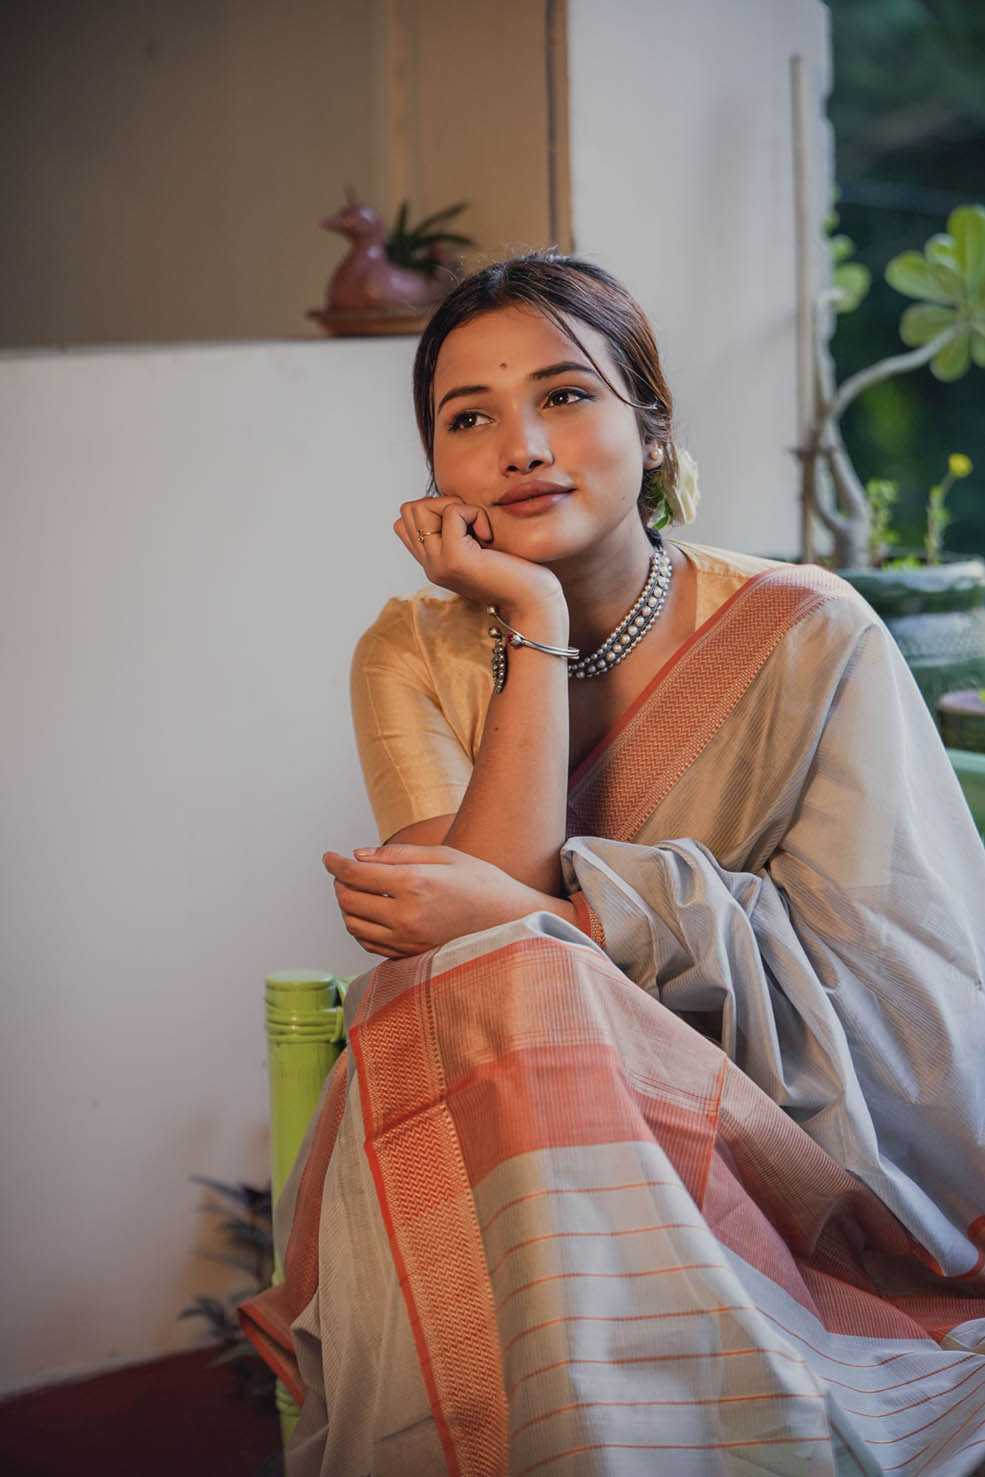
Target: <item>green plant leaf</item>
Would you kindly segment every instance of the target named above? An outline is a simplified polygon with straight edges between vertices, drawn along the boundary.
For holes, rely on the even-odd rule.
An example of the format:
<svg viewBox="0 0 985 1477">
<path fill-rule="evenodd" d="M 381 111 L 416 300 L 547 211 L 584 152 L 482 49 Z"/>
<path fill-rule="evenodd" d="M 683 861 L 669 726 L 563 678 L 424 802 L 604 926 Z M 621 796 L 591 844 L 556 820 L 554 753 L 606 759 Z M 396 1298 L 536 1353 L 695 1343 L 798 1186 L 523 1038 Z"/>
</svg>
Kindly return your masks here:
<svg viewBox="0 0 985 1477">
<path fill-rule="evenodd" d="M 942 289 L 949 294 L 956 304 L 965 300 L 966 290 L 965 276 L 956 256 L 954 239 L 950 235 L 938 234 L 931 238 L 925 245 L 925 255 L 933 275 Z"/>
<path fill-rule="evenodd" d="M 271 1192 L 269 1184 L 262 1186 L 255 1186 L 247 1183 L 231 1184 L 219 1181 L 206 1176 L 192 1175 L 190 1180 L 212 1190 L 217 1194 L 231 1201 L 240 1207 L 257 1216 L 269 1218 L 271 1214 Z"/>
<path fill-rule="evenodd" d="M 943 232 L 934 235 L 925 243 L 924 254 L 927 260 L 935 263 L 940 262 L 959 272 L 961 269 L 956 257 L 956 244 L 954 239 L 949 233 Z"/>
<path fill-rule="evenodd" d="M 227 1297 L 227 1303 L 233 1309 L 238 1309 L 242 1303 L 257 1296 L 257 1285 L 255 1281 L 251 1286 L 238 1288 L 230 1292 Z"/>
<path fill-rule="evenodd" d="M 926 303 L 916 303 L 905 309 L 900 321 L 899 330 L 902 341 L 909 346 L 918 346 L 928 342 L 946 329 L 955 324 L 957 316 L 955 308 Z"/>
<path fill-rule="evenodd" d="M 270 1249 L 272 1245 L 272 1237 L 268 1229 L 247 1221 L 242 1218 L 224 1220 L 221 1224 L 221 1229 L 228 1232 L 236 1240 L 266 1249 Z"/>
<path fill-rule="evenodd" d="M 985 325 L 977 322 L 972 324 L 970 349 L 972 360 L 977 366 L 985 368 Z"/>
<path fill-rule="evenodd" d="M 828 245 L 833 263 L 839 263 L 852 256 L 855 250 L 855 243 L 846 235 L 831 236 Z"/>
<path fill-rule="evenodd" d="M 985 206 L 977 204 L 968 206 L 961 206 L 952 211 L 948 219 L 948 231 L 955 243 L 955 259 L 958 267 L 969 288 L 969 297 L 973 299 L 977 289 L 985 282 Z"/>
<path fill-rule="evenodd" d="M 450 232 L 436 231 L 415 238 L 415 244 L 422 248 L 434 243 L 440 242 L 462 244 L 472 244 L 472 238 L 464 235 Z"/>
<path fill-rule="evenodd" d="M 206 1259 L 220 1263 L 255 1276 L 256 1270 L 255 1264 L 247 1260 L 243 1257 L 239 1257 L 233 1254 L 201 1251 L 197 1254 Z"/>
<path fill-rule="evenodd" d="M 196 1296 L 194 1305 L 187 1306 L 178 1315 L 179 1319 L 198 1316 L 203 1316 L 216 1326 L 221 1328 L 227 1326 L 229 1319 L 229 1315 L 224 1305 L 217 1299 L 200 1294 Z"/>
<path fill-rule="evenodd" d="M 969 325 L 964 325 L 956 336 L 939 351 L 931 361 L 931 370 L 937 379 L 946 382 L 954 381 L 963 376 L 970 366 L 971 358 L 970 346 L 971 332 Z"/>
<path fill-rule="evenodd" d="M 413 265 L 413 250 L 407 245 L 406 238 L 391 238 L 387 240 L 385 248 L 387 256 L 392 263 L 399 266 Z"/>
<path fill-rule="evenodd" d="M 907 251 L 893 258 L 886 266 L 885 278 L 889 285 L 901 294 L 935 304 L 954 304 L 955 296 L 943 287 L 931 267 L 921 254 L 915 251 Z"/>
<path fill-rule="evenodd" d="M 871 274 L 863 264 L 855 262 L 847 262 L 836 267 L 833 274 L 833 284 L 839 295 L 834 302 L 835 313 L 846 313 L 854 311 L 865 297 L 871 284 Z"/>
<path fill-rule="evenodd" d="M 423 219 L 414 229 L 414 234 L 418 235 L 432 228 L 440 222 L 449 220 L 463 211 L 467 207 L 468 201 L 462 201 Z"/>
</svg>

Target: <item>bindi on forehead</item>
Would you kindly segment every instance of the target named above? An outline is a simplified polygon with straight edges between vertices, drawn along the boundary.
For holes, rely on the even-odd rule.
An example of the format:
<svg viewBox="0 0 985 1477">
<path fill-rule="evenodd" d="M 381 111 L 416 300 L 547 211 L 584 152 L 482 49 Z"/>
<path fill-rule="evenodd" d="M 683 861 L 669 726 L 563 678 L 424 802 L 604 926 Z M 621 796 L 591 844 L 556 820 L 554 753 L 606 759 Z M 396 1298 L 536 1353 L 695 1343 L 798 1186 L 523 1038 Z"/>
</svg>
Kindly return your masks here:
<svg viewBox="0 0 985 1477">
<path fill-rule="evenodd" d="M 502 371 L 508 368 L 507 362 L 501 362 L 499 365 L 499 369 Z"/>
</svg>

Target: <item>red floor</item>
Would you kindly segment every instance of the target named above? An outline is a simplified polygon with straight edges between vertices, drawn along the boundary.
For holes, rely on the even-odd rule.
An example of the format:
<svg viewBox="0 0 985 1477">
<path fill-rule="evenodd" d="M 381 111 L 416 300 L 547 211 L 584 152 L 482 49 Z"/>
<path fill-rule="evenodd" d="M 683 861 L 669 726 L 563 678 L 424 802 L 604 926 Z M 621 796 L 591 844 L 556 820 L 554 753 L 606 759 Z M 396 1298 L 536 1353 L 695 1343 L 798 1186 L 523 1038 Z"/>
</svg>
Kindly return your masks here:
<svg viewBox="0 0 985 1477">
<path fill-rule="evenodd" d="M 0 1402 L 0 1472 L 5 1477 L 278 1477 L 279 1427 L 274 1408 L 259 1410 L 239 1395 L 235 1373 L 227 1366 L 208 1368 L 217 1350 L 209 1348 L 67 1384 L 56 1385 Z"/>
</svg>

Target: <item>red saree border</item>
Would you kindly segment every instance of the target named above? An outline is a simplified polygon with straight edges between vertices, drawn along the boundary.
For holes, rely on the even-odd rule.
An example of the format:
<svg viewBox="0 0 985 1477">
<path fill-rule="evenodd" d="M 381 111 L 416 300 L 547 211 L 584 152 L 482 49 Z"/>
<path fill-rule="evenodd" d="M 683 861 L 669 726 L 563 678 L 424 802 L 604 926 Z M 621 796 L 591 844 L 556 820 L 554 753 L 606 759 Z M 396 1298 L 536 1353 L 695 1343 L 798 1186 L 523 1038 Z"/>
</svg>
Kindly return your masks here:
<svg viewBox="0 0 985 1477">
<path fill-rule="evenodd" d="M 502 1375 L 497 1322 L 476 1210 L 456 1131 L 450 1115 L 432 1004 L 429 954 L 376 970 L 372 981 L 391 982 L 403 964 L 417 966 L 417 976 L 398 990 L 369 988 L 348 1038 L 355 1061 L 365 1128 L 365 1148 L 436 1427 L 450 1473 L 470 1477 L 500 1477 L 508 1468 L 507 1407 Z M 364 1051 L 363 1036 L 370 1032 L 372 1049 Z"/>
<path fill-rule="evenodd" d="M 804 618 L 848 589 L 838 576 L 816 566 L 783 566 L 754 575 L 705 622 L 660 670 L 569 779 L 568 795 L 569 833 L 607 836 L 629 841 L 723 725 L 781 640 Z M 718 695 L 711 704 L 706 697 L 709 691 Z"/>
<path fill-rule="evenodd" d="M 606 944 L 604 928 L 597 914 L 581 890 L 576 890 L 568 894 L 568 901 L 574 906 L 577 925 L 583 932 L 604 950 Z"/>
<path fill-rule="evenodd" d="M 695 644 L 701 640 L 725 617 L 736 600 L 746 592 L 752 584 L 771 572 L 767 570 L 753 576 L 716 609 L 692 634 L 662 666 L 619 718 L 595 745 L 569 776 L 569 789 L 579 784 L 636 714 L 649 700 L 664 679 L 678 663 L 685 659 Z"/>
<path fill-rule="evenodd" d="M 283 1385 L 299 1407 L 304 1403 L 305 1392 L 294 1349 L 290 1329 L 294 1316 L 290 1309 L 290 1295 L 284 1284 L 276 1284 L 238 1308 L 237 1316 L 244 1336 Z"/>
</svg>

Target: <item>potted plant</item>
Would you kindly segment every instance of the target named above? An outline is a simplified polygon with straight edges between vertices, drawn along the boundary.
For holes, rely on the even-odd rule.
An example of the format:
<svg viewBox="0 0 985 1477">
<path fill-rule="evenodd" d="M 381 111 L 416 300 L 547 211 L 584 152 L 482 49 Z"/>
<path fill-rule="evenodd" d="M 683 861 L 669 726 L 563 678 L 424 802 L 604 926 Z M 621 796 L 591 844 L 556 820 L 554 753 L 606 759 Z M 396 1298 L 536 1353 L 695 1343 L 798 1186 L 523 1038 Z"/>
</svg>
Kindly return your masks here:
<svg viewBox="0 0 985 1477">
<path fill-rule="evenodd" d="M 391 262 L 418 270 L 428 277 L 434 277 L 440 268 L 449 269 L 448 247 L 467 247 L 475 244 L 472 237 L 448 230 L 447 225 L 467 207 L 467 202 L 459 202 L 427 217 L 414 226 L 409 225 L 409 200 L 403 200 L 386 241 L 386 254 Z"/>
<path fill-rule="evenodd" d="M 413 226 L 409 222 L 409 203 L 405 200 L 399 208 L 393 227 L 388 233 L 377 210 L 348 191 L 346 207 L 321 221 L 322 227 L 346 236 L 351 248 L 335 270 L 327 286 L 325 305 L 308 311 L 307 316 L 318 322 L 326 334 L 360 335 L 421 332 L 431 311 L 456 282 L 460 264 L 448 262 L 448 249 L 474 244 L 471 237 L 448 229 L 449 223 L 467 207 L 463 201 L 430 215 Z"/>
<path fill-rule="evenodd" d="M 230 1363 L 235 1370 L 243 1396 L 265 1406 L 274 1402 L 274 1376 L 243 1334 L 236 1313 L 239 1304 L 270 1285 L 273 1269 L 272 1203 L 270 1186 L 255 1186 L 245 1183 L 229 1184 L 202 1176 L 191 1176 L 192 1180 L 220 1196 L 220 1203 L 207 1205 L 206 1209 L 224 1214 L 220 1227 L 228 1249 L 223 1252 L 199 1252 L 202 1257 L 221 1262 L 245 1274 L 248 1283 L 222 1300 L 201 1293 L 177 1315 L 179 1319 L 203 1318 L 212 1340 L 223 1347 L 213 1364 Z M 233 1211 L 222 1206 L 221 1201 L 228 1202 Z"/>
<path fill-rule="evenodd" d="M 893 632 L 931 708 L 950 688 L 985 685 L 985 559 L 949 555 L 940 549 L 940 535 L 946 525 L 944 498 L 951 481 L 964 469 L 960 456 L 942 483 L 931 491 L 928 515 L 932 533 L 923 550 L 902 559 L 892 557 L 885 537 L 893 486 L 877 478 L 863 487 L 840 436 L 840 417 L 856 397 L 881 380 L 928 365 L 937 379 L 950 382 L 985 364 L 985 205 L 960 206 L 949 214 L 946 232 L 932 236 L 921 252 L 907 251 L 891 259 L 885 270 L 886 281 L 898 292 L 915 300 L 902 313 L 899 333 L 908 351 L 881 359 L 838 385 L 820 321 L 827 311 L 852 312 L 864 298 L 869 282 L 865 268 L 849 259 L 854 249 L 846 237 L 836 236 L 829 242 L 834 262 L 833 283 L 816 304 L 814 414 L 800 452 L 803 507 L 831 537 L 830 563 L 868 599 Z"/>
</svg>

